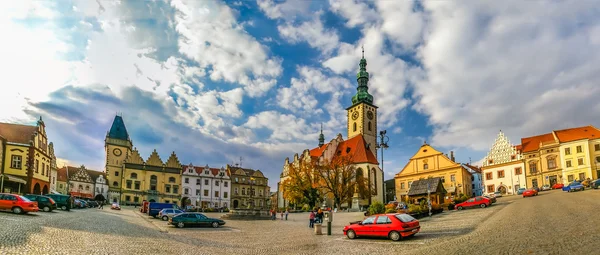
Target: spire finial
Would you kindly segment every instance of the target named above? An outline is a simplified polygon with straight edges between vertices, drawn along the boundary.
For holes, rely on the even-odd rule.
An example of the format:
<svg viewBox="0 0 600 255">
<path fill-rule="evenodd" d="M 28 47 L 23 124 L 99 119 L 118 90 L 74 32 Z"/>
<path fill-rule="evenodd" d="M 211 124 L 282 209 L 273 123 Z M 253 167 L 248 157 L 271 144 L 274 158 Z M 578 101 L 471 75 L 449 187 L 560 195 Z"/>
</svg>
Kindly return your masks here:
<svg viewBox="0 0 600 255">
<path fill-rule="evenodd" d="M 325 137 L 324 139 L 323 128 L 322 129 L 323 125 L 321 122 L 321 131 L 319 137 L 319 147 L 321 147 L 324 145 Z"/>
<path fill-rule="evenodd" d="M 364 60 L 364 44 L 361 46 L 362 50 L 362 57 Z"/>
</svg>

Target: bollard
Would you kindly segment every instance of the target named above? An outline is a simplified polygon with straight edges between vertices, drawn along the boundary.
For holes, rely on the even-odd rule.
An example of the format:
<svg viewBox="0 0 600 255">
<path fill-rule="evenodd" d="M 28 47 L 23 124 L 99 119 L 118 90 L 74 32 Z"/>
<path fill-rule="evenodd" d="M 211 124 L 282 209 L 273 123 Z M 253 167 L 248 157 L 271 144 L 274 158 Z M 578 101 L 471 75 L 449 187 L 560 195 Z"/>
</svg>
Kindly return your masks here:
<svg viewBox="0 0 600 255">
<path fill-rule="evenodd" d="M 332 224 L 329 220 L 327 223 L 327 235 L 331 235 L 331 232 Z"/>
<path fill-rule="evenodd" d="M 318 224 L 314 224 L 314 231 L 316 235 L 322 235 L 322 224 L 320 223 L 316 223 Z"/>
</svg>

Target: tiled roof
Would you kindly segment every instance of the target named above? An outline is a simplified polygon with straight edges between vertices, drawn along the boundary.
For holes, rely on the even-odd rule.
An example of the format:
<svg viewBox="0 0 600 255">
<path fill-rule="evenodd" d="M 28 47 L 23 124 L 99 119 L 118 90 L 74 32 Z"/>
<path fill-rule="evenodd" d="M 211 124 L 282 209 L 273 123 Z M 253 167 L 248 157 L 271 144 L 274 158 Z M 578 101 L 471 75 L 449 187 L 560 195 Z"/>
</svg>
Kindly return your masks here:
<svg viewBox="0 0 600 255">
<path fill-rule="evenodd" d="M 433 177 L 435 178 L 422 179 L 412 182 L 409 192 L 408 191 L 408 196 L 420 195 L 427 194 L 427 190 L 429 186 L 429 188 L 431 193 L 446 193 L 446 192 L 441 184 L 441 178 L 439 177 Z"/>
<path fill-rule="evenodd" d="M 67 174 L 66 167 L 62 167 L 62 168 L 57 169 L 57 181 L 67 182 Z"/>
<path fill-rule="evenodd" d="M 88 173 L 94 182 L 96 181 L 99 176 L 104 176 L 104 179 L 106 179 L 105 173 L 99 171 L 88 169 L 86 169 Z"/>
<path fill-rule="evenodd" d="M 522 145 L 520 144 L 518 145 L 515 146 L 515 147 L 517 151 L 522 151 Z"/>
<path fill-rule="evenodd" d="M 468 164 L 462 164 L 466 167 L 478 173 L 481 173 L 482 172 L 481 168 L 480 168 L 476 166 L 471 165 L 467 163 Z"/>
<path fill-rule="evenodd" d="M 371 150 L 366 148 L 366 143 L 363 136 L 359 134 L 355 136 L 350 139 L 340 142 L 337 147 L 335 155 L 343 156 L 347 156 L 351 157 L 353 163 L 367 163 L 378 164 L 378 162 Z M 310 150 L 311 157 L 320 157 L 323 153 L 329 144 L 324 145 Z"/>
<path fill-rule="evenodd" d="M 584 139 L 596 139 L 600 138 L 600 130 L 599 130 L 593 126 L 585 126 L 581 127 L 567 129 L 554 131 L 554 132 L 561 143 L 564 142 L 569 142 Z"/>
<path fill-rule="evenodd" d="M 128 134 L 123 120 L 122 117 L 117 115 L 115 117 L 108 135 L 108 137 L 118 139 L 124 140 L 128 140 L 129 139 L 129 135 Z"/>
<path fill-rule="evenodd" d="M 4 137 L 7 142 L 12 142 L 16 143 L 29 144 L 30 140 L 32 139 L 33 133 L 37 131 L 37 126 L 33 126 L 17 124 L 5 123 L 0 123 L 0 136 Z"/>
<path fill-rule="evenodd" d="M 522 151 L 522 152 L 526 152 L 537 151 L 539 148 L 540 142 L 547 142 L 554 141 L 554 137 L 552 133 L 548 133 L 546 134 L 524 138 L 521 139 Z"/>
<path fill-rule="evenodd" d="M 313 149 L 310 150 L 310 156 L 313 157 L 320 157 L 329 144 L 324 144 L 323 146 L 317 147 Z"/>
</svg>

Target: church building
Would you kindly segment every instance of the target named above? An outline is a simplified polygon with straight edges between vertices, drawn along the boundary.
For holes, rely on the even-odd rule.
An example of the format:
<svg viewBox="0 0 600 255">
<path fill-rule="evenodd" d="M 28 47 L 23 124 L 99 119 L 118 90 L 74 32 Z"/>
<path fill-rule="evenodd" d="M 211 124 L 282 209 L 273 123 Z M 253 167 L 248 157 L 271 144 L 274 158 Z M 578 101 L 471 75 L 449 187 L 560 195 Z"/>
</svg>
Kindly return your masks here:
<svg viewBox="0 0 600 255">
<path fill-rule="evenodd" d="M 352 104 L 346 109 L 347 113 L 347 138 L 345 141 L 340 133 L 333 139 L 329 143 L 325 143 L 325 137 L 321 130 L 318 146 L 312 149 L 303 151 L 300 156 L 295 154 L 292 162 L 286 157 L 278 186 L 277 201 L 278 207 L 285 207 L 289 206 L 289 202 L 284 197 L 284 192 L 283 183 L 289 178 L 288 171 L 292 164 L 298 165 L 302 161 L 305 163 L 322 160 L 329 161 L 338 156 L 348 156 L 351 160 L 357 170 L 357 174 L 364 176 L 370 184 L 371 194 L 371 198 L 365 197 L 360 199 L 358 206 L 364 207 L 375 201 L 384 202 L 383 175 L 377 160 L 377 111 L 378 107 L 374 104 L 374 98 L 368 91 L 369 74 L 366 69 L 367 62 L 363 55 L 359 65 L 360 69 L 357 75 L 357 79 L 358 85 L 356 94 L 352 98 Z M 347 204 L 345 205 L 348 207 L 352 206 Z"/>
</svg>

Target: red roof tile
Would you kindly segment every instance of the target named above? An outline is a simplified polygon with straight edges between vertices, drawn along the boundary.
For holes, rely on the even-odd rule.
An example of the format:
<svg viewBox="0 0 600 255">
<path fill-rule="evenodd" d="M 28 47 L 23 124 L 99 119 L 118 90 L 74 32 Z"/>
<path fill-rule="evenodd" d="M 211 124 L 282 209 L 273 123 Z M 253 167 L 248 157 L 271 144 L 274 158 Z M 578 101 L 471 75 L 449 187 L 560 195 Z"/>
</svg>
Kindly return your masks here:
<svg viewBox="0 0 600 255">
<path fill-rule="evenodd" d="M 4 123 L 0 123 L 0 136 L 2 136 L 9 142 L 20 143 L 25 144 L 29 144 L 29 141 L 32 139 L 33 133 L 37 131 L 37 126 L 22 125 L 18 124 Z"/>
<path fill-rule="evenodd" d="M 584 126 L 582 127 L 573 128 L 567 129 L 554 131 L 556 135 L 560 142 L 569 142 L 584 139 L 596 139 L 600 138 L 600 130 L 599 130 L 593 126 Z"/>
<path fill-rule="evenodd" d="M 520 144 L 518 145 L 515 146 L 515 147 L 517 151 L 522 151 L 522 145 Z"/>
<path fill-rule="evenodd" d="M 350 156 L 354 163 L 367 163 L 378 164 L 378 162 L 372 151 L 366 148 L 366 143 L 362 135 L 358 135 L 350 139 L 340 142 L 337 147 L 335 155 L 346 156 Z M 328 143 L 324 145 L 310 150 L 311 157 L 320 157 L 329 145 Z"/>
<path fill-rule="evenodd" d="M 320 147 L 316 147 L 316 148 L 310 150 L 310 156 L 313 157 L 320 157 L 329 144 L 324 144 L 324 145 Z"/>
<path fill-rule="evenodd" d="M 521 139 L 522 151 L 522 152 L 526 152 L 537 151 L 539 148 L 540 142 L 547 142 L 554 141 L 554 137 L 552 133 L 549 133 L 541 135 L 524 138 Z"/>
<path fill-rule="evenodd" d="M 66 182 L 67 180 L 67 174 L 66 167 L 62 167 L 62 168 L 57 169 L 57 180 L 59 181 Z"/>
</svg>

